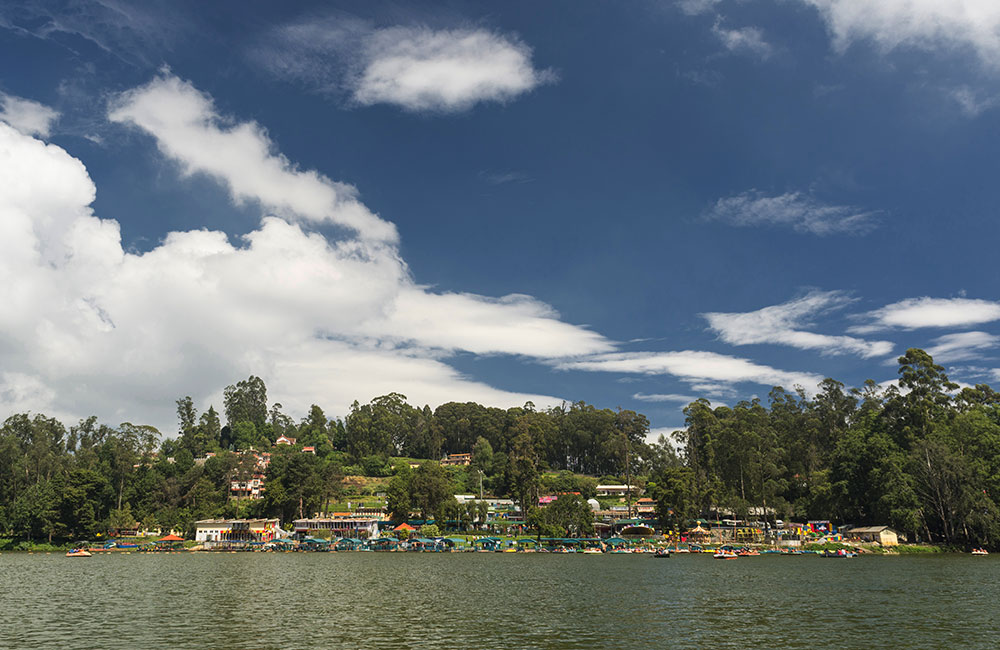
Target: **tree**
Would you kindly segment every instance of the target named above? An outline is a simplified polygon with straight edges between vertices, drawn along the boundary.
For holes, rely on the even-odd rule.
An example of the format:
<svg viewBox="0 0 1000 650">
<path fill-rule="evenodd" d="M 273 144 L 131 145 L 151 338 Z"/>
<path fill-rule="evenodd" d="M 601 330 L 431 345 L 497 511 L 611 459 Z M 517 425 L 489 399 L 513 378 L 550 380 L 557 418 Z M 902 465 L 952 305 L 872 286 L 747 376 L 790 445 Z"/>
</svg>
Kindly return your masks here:
<svg viewBox="0 0 1000 650">
<path fill-rule="evenodd" d="M 590 536 L 594 535 L 593 512 L 588 504 L 581 496 L 573 494 L 565 494 L 559 496 L 556 500 L 541 510 L 542 520 L 548 527 L 546 536 Z"/>
<path fill-rule="evenodd" d="M 507 469 L 508 481 L 514 499 L 525 513 L 538 502 L 539 472 L 537 466 L 537 456 L 529 430 L 522 424 L 521 431 L 513 441 L 512 448 Z"/>
<path fill-rule="evenodd" d="M 453 498 L 453 491 L 450 479 L 440 464 L 433 462 L 424 462 L 414 471 L 410 484 L 410 496 L 413 508 L 420 512 L 423 519 L 441 520 L 444 503 Z"/>
<path fill-rule="evenodd" d="M 240 381 L 235 385 L 228 385 L 224 391 L 224 408 L 227 420 L 227 424 L 231 427 L 240 422 L 252 424 L 256 431 L 263 432 L 268 421 L 267 396 L 266 386 L 263 381 L 257 377 L 252 375 L 246 380 Z"/>
<path fill-rule="evenodd" d="M 410 513 L 413 508 L 410 492 L 410 484 L 412 473 L 408 465 L 404 463 L 398 466 L 395 474 L 390 481 L 386 491 L 387 499 L 387 509 L 393 522 L 397 524 L 407 521 L 410 517 Z"/>
</svg>

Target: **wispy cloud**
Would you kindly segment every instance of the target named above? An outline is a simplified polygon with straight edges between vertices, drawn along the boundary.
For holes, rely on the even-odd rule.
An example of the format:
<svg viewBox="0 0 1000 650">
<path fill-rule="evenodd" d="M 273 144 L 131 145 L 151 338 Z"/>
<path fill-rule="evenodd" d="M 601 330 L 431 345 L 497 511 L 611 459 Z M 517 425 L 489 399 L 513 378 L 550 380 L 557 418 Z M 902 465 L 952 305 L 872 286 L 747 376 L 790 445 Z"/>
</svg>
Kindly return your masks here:
<svg viewBox="0 0 1000 650">
<path fill-rule="evenodd" d="M 680 394 L 652 394 L 636 393 L 631 397 L 637 401 L 652 402 L 669 402 L 682 403 L 686 404 L 695 401 L 698 397 Z"/>
<path fill-rule="evenodd" d="M 193 38 L 200 35 L 191 15 L 180 10 L 173 4 L 130 2 L 122 0 L 63 1 L 37 0 L 5 0 L 0 6 L 0 25 L 21 34 L 52 42 L 76 54 L 88 46 L 96 48 L 128 64 L 143 67 L 150 67 L 181 38 Z"/>
<path fill-rule="evenodd" d="M 755 189 L 734 196 L 720 199 L 704 215 L 705 219 L 720 221 L 742 227 L 775 225 L 792 227 L 795 231 L 823 236 L 835 234 L 865 234 L 874 228 L 876 211 L 864 210 L 856 207 L 826 204 L 800 192 L 791 192 L 775 196 L 769 196 Z"/>
<path fill-rule="evenodd" d="M 925 350 L 939 363 L 946 363 L 975 359 L 981 359 L 983 351 L 995 348 L 1000 344 L 1000 337 L 981 331 L 966 332 L 950 334 L 939 337 L 933 341 L 934 345 Z"/>
<path fill-rule="evenodd" d="M 976 117 L 984 112 L 1000 106 L 1000 96 L 993 94 L 985 94 L 975 89 L 968 86 L 963 86 L 951 91 L 950 95 L 955 102 L 959 105 L 963 113 L 970 117 Z"/>
<path fill-rule="evenodd" d="M 493 172 L 487 171 L 481 171 L 478 176 L 491 185 L 516 184 L 528 183 L 534 180 L 533 178 L 523 172 L 517 171 Z"/>
<path fill-rule="evenodd" d="M 51 108 L 35 101 L 14 96 L 0 93 L 0 119 L 16 129 L 27 135 L 37 135 L 44 138 L 50 136 L 52 124 L 59 118 L 59 113 Z"/>
<path fill-rule="evenodd" d="M 912 329 L 933 327 L 934 328 L 970 326 L 1000 320 L 1000 302 L 963 298 L 941 298 L 922 297 L 903 300 L 869 312 L 860 317 L 870 322 L 865 324 L 854 326 L 847 330 L 853 333 L 866 333 L 893 328 Z"/>
<path fill-rule="evenodd" d="M 390 104 L 412 112 L 459 112 L 483 102 L 506 102 L 556 79 L 552 70 L 535 68 L 531 48 L 516 37 L 479 28 L 441 29 L 403 26 L 375 29 L 362 21 L 337 18 L 319 18 L 281 26 L 269 34 L 266 40 L 249 53 L 252 59 L 275 75 L 304 82 L 322 92 L 347 95 L 357 105 Z"/>
<path fill-rule="evenodd" d="M 673 375 L 691 384 L 701 386 L 708 384 L 721 390 L 736 383 L 752 383 L 769 386 L 781 385 L 788 387 L 800 385 L 811 392 L 824 377 L 812 373 L 783 371 L 745 359 L 703 351 L 686 350 L 673 352 L 610 353 L 592 356 L 584 359 L 568 360 L 557 363 L 559 369 L 654 375 Z"/>
<path fill-rule="evenodd" d="M 721 2 L 721 0 L 677 0 L 677 5 L 681 11 L 689 15 L 696 15 L 710 12 L 714 10 L 715 6 Z"/>
<path fill-rule="evenodd" d="M 765 61 L 773 52 L 773 47 L 764 39 L 762 30 L 752 26 L 733 29 L 727 29 L 721 25 L 721 20 L 717 20 L 713 27 L 712 32 L 730 52 L 750 54 Z"/>
<path fill-rule="evenodd" d="M 838 291 L 814 291 L 802 297 L 785 303 L 745 313 L 730 313 L 712 312 L 701 315 L 708 320 L 710 328 L 718 334 L 720 339 L 733 345 L 764 344 L 788 345 L 795 348 L 818 350 L 824 354 L 835 355 L 847 353 L 856 354 L 865 358 L 890 354 L 894 345 L 888 341 L 870 341 L 854 337 L 828 335 L 805 331 L 801 328 L 812 326 L 812 319 L 821 314 L 844 307 L 854 301 L 846 294 Z"/>
</svg>

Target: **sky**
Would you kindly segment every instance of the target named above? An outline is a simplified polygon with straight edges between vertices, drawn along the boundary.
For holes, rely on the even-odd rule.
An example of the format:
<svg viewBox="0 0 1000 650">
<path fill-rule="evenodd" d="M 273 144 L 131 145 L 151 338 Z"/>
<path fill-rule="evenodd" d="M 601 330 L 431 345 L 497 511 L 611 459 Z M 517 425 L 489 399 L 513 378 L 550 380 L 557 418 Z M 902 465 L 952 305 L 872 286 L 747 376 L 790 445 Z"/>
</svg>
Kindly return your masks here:
<svg viewBox="0 0 1000 650">
<path fill-rule="evenodd" d="M 29 411 L 72 421 L 93 414 L 108 422 L 147 423 L 176 434 L 175 399 L 189 394 L 200 409 L 221 408 L 222 388 L 252 374 L 265 380 L 270 400 L 298 419 L 315 403 L 333 417 L 392 391 L 418 406 L 468 400 L 501 407 L 579 402 L 646 413 L 654 436 L 684 426 L 683 406 L 701 396 L 726 405 L 766 395 L 775 384 L 812 394 L 825 376 L 853 386 L 896 379 L 898 357 L 910 346 L 928 350 L 962 386 L 1000 381 L 1000 296 L 997 289 L 1000 95 L 1000 4 L 992 0 L 734 0 L 437 2 L 8 2 L 0 9 L 0 415 Z"/>
</svg>

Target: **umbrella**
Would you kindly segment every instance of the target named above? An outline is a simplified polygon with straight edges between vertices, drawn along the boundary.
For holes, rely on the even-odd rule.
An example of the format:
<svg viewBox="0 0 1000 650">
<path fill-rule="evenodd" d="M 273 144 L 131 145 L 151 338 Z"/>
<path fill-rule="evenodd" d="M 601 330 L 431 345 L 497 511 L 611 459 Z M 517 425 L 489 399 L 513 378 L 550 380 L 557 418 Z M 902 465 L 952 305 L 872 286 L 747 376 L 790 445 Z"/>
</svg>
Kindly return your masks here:
<svg viewBox="0 0 1000 650">
<path fill-rule="evenodd" d="M 161 542 L 171 542 L 184 541 L 184 538 L 171 534 L 170 534 L 156 541 Z"/>
</svg>

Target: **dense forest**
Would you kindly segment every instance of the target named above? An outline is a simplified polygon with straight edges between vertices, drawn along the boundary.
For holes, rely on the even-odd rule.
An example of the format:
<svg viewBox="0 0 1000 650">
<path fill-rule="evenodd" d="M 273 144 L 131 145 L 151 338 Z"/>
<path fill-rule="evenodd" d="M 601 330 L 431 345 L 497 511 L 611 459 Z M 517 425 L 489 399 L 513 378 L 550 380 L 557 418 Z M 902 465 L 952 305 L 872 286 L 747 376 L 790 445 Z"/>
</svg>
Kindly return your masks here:
<svg viewBox="0 0 1000 650">
<path fill-rule="evenodd" d="M 255 376 L 225 388 L 221 415 L 213 406 L 199 415 L 190 396 L 177 399 L 178 431 L 167 438 L 151 427 L 124 423 L 114 428 L 89 417 L 70 427 L 45 415 L 15 414 L 0 427 L 0 535 L 29 539 L 82 539 L 135 525 L 186 530 L 199 518 L 274 515 L 285 521 L 322 510 L 328 502 L 344 497 L 344 476 L 391 477 L 386 487 L 389 511 L 398 520 L 418 511 L 421 517 L 471 522 L 483 519 L 474 507 L 460 508 L 451 494 L 484 492 L 524 503 L 528 522 L 539 530 L 572 520 L 583 533 L 590 524 L 576 497 L 542 513 L 534 506 L 540 493 L 579 492 L 582 499 L 593 496 L 599 481 L 632 482 L 658 500 L 658 519 L 666 529 L 680 528 L 699 517 L 753 520 L 828 519 L 841 523 L 889 524 L 914 538 L 954 545 L 993 544 L 1000 536 L 1000 395 L 984 384 L 959 389 L 925 351 L 912 349 L 899 359 L 899 385 L 881 386 L 870 380 L 853 390 L 830 378 L 814 394 L 775 387 L 767 397 L 719 407 L 702 398 L 685 407 L 686 429 L 647 445 L 648 420 L 634 411 L 601 409 L 581 402 L 538 411 L 531 403 L 505 410 L 465 402 L 418 408 L 396 392 L 352 407 L 344 419 L 330 418 L 315 404 L 299 423 L 268 402 L 265 383 Z M 255 470 L 250 448 L 271 453 L 263 500 L 231 499 L 230 481 L 248 479 Z M 460 451 L 474 454 L 471 467 L 446 467 L 427 462 L 412 470 L 406 458 L 436 459 Z M 297 439 L 295 446 L 273 446 L 280 435 Z M 316 454 L 302 453 L 302 446 L 315 447 Z"/>
</svg>

